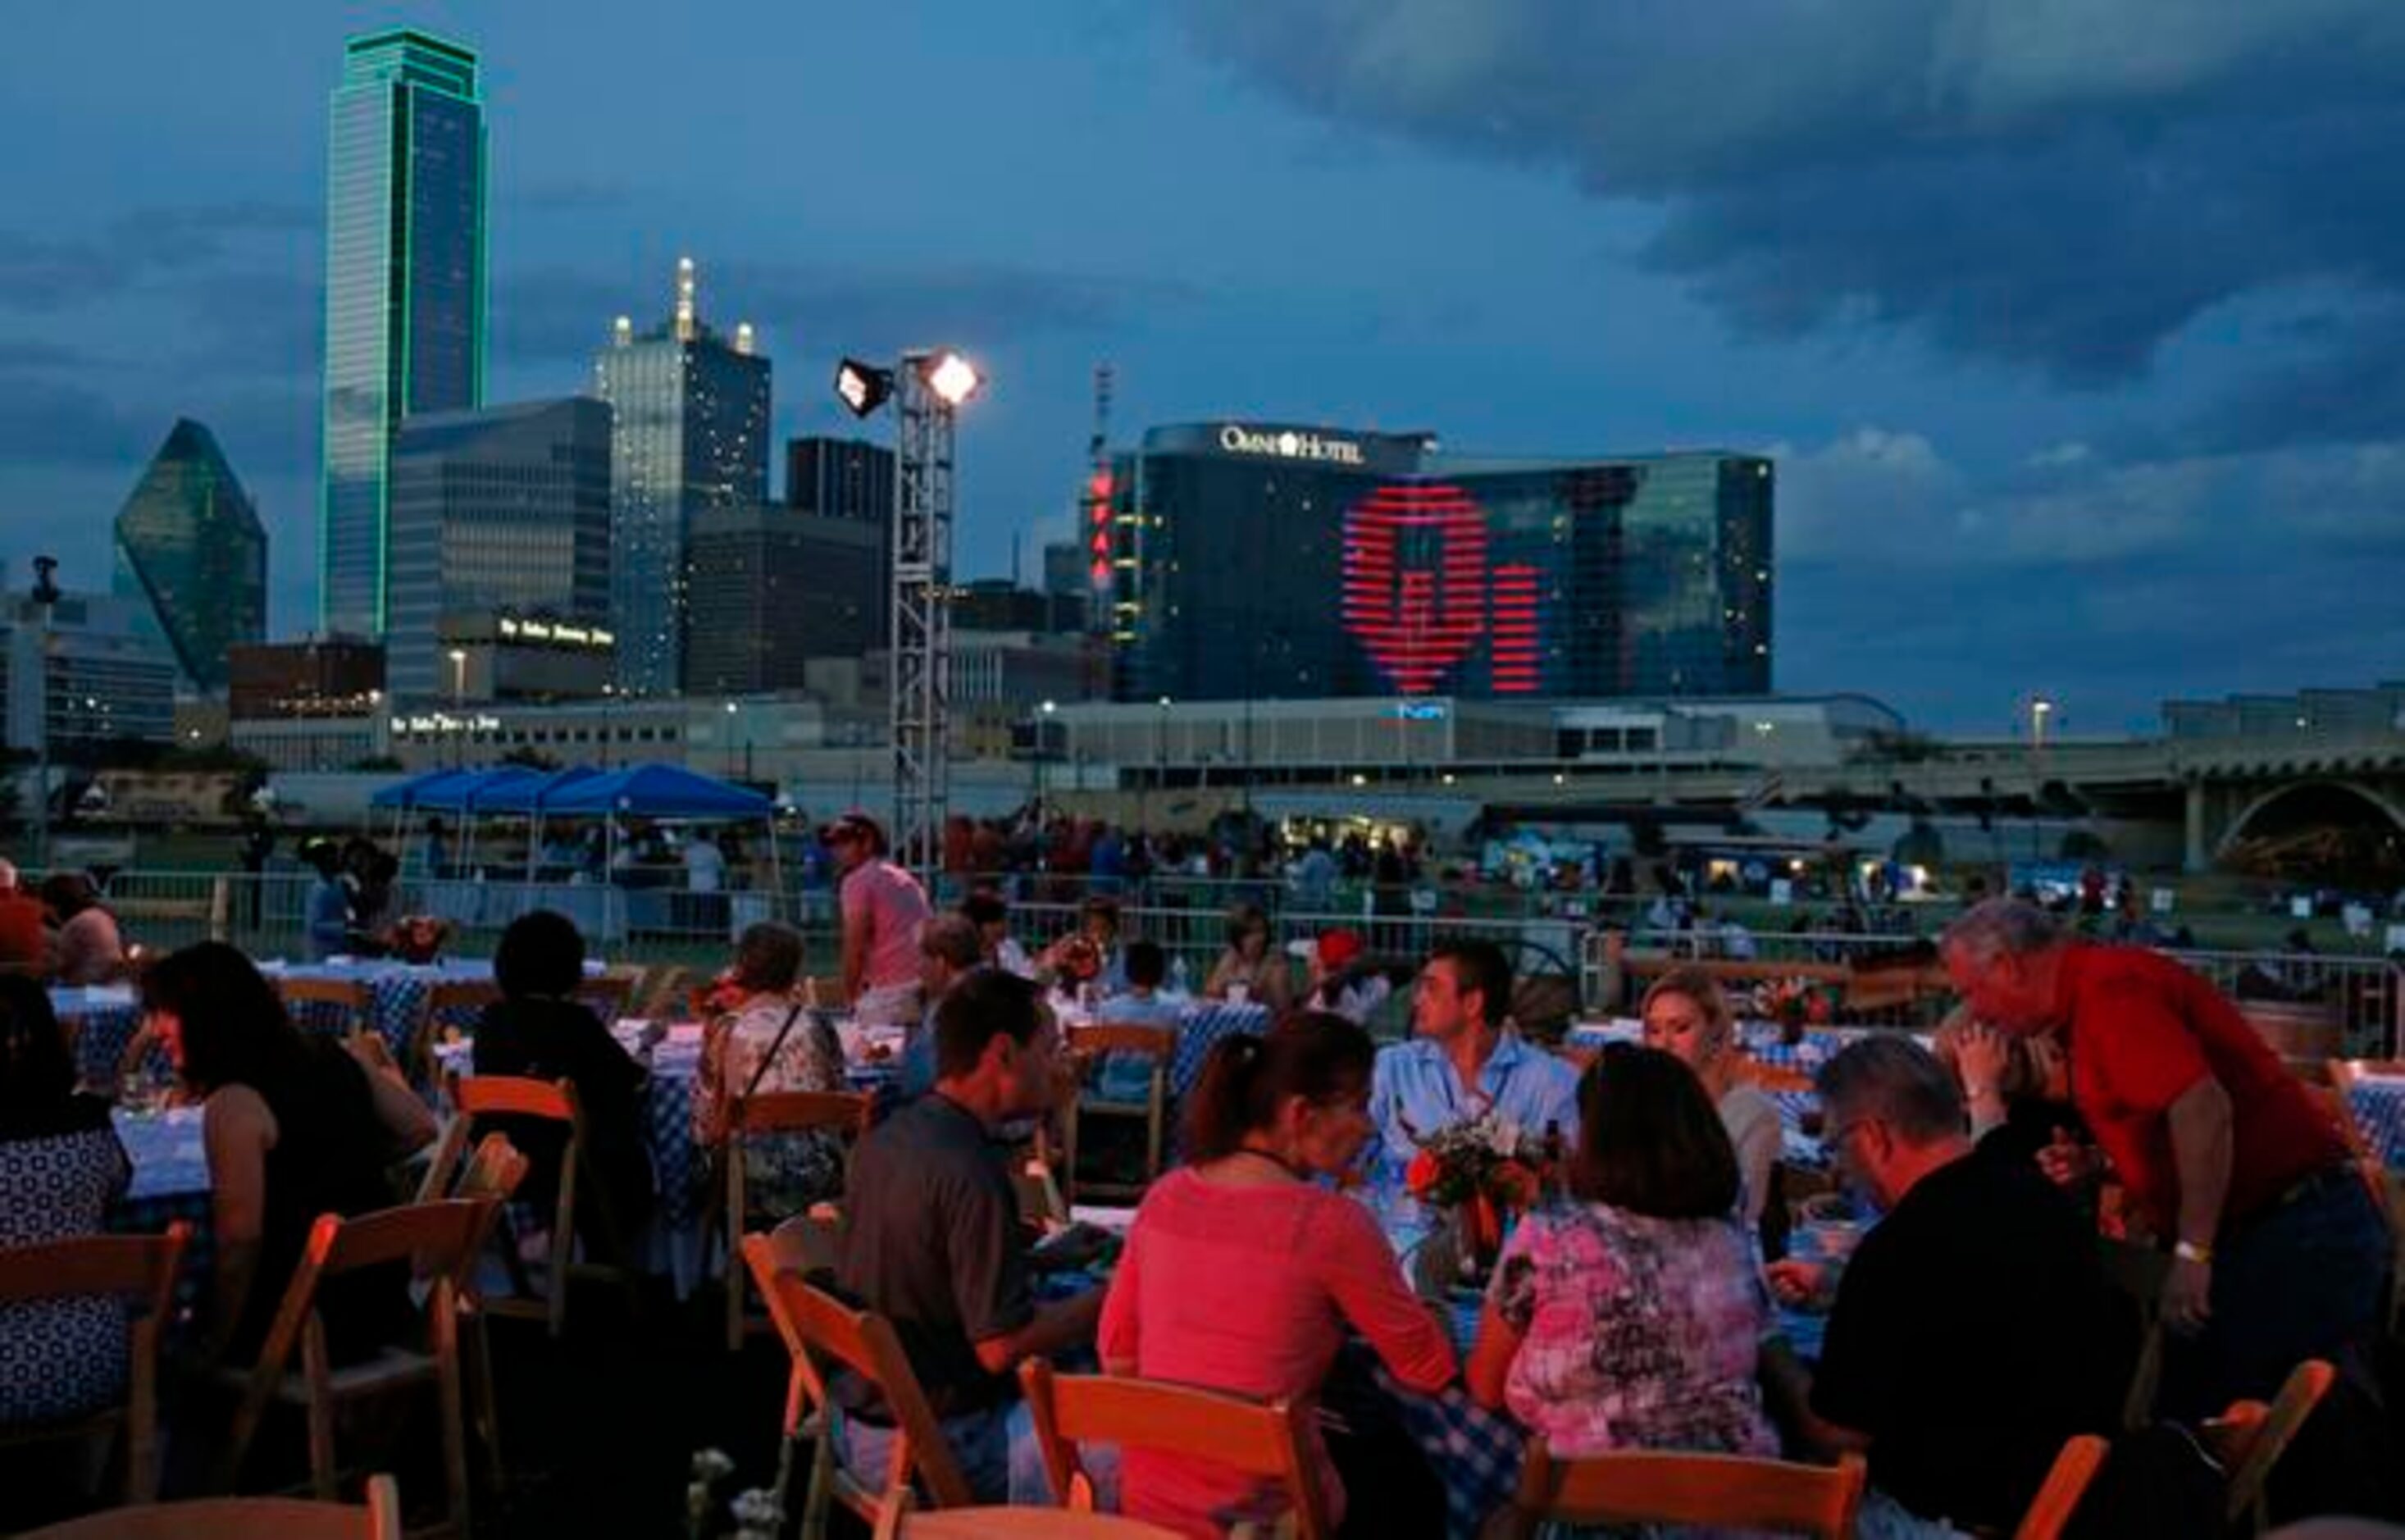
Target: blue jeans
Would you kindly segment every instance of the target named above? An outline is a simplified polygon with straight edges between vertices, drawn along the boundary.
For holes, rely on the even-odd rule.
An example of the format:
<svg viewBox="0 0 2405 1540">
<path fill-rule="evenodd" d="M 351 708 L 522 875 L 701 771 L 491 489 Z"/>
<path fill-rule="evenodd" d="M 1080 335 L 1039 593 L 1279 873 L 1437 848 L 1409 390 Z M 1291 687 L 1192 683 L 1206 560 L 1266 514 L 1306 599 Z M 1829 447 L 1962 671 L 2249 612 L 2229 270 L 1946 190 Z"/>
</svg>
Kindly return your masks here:
<svg viewBox="0 0 2405 1540">
<path fill-rule="evenodd" d="M 1022 1399 L 1006 1404 L 942 1420 L 940 1425 L 954 1460 L 978 1503 L 990 1505 L 1047 1505 L 1053 1500 L 1029 1407 Z M 895 1430 L 844 1417 L 839 1449 L 847 1470 L 873 1489 L 881 1487 Z"/>
<path fill-rule="evenodd" d="M 2224 1234 L 2214 1256 L 2209 1321 L 2198 1335 L 2168 1341 L 2159 1401 L 2163 1415 L 2180 1418 L 2217 1415 L 2238 1397 L 2271 1399 L 2299 1362 L 2319 1357 L 2360 1377 L 2369 1375 L 2368 1350 L 2375 1336 L 2393 1256 L 2389 1227 L 2355 1169 L 2338 1166 L 2302 1180 L 2290 1194 Z"/>
</svg>

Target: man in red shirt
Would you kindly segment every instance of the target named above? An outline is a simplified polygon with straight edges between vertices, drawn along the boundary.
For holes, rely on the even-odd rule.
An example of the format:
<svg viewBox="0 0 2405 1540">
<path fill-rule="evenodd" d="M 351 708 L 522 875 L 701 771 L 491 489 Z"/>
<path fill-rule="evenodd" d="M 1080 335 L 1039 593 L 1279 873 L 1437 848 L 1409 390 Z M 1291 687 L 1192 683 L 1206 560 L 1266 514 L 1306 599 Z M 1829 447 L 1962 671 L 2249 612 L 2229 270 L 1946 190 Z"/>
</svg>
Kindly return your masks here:
<svg viewBox="0 0 2405 1540">
<path fill-rule="evenodd" d="M 38 973 L 46 968 L 47 956 L 43 905 L 20 887 L 18 870 L 11 862 L 0 858 L 0 967 L 10 970 Z"/>
<path fill-rule="evenodd" d="M 2161 1309 L 2177 1349 L 2167 1357 L 2163 1401 L 2173 1415 L 2217 1410 L 2234 1396 L 2271 1396 L 2295 1363 L 2309 1356 L 2349 1362 L 2372 1340 L 2391 1250 L 2385 1222 L 2352 1166 L 2341 1132 L 2240 1011 L 2201 978 L 2162 954 L 2074 940 L 2044 911 L 2014 899 L 1993 899 L 1966 912 L 1945 934 L 1942 952 L 1951 979 L 1976 1017 L 2018 1034 L 2057 1029 L 2069 1060 L 2073 1100 L 2128 1193 L 2133 1222 L 2173 1251 Z M 2050 1175 L 2065 1182 L 2086 1174 L 2087 1162 L 2065 1139 L 2040 1155 Z"/>
</svg>

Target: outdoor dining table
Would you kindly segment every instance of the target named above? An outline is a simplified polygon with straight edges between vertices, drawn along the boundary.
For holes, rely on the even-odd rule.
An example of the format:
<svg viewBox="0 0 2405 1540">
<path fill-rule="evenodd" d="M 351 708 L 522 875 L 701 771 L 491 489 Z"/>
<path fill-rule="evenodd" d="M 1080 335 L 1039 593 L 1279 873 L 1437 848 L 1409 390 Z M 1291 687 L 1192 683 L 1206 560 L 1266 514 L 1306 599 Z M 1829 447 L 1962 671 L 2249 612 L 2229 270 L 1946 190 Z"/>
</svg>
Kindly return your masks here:
<svg viewBox="0 0 2405 1540">
<path fill-rule="evenodd" d="M 2366 1076 L 2357 1080 L 2349 1091 L 2349 1108 L 2371 1150 L 2390 1171 L 2405 1171 L 2405 1076 Z"/>
<path fill-rule="evenodd" d="M 134 1235 L 163 1234 L 176 1220 L 190 1222 L 192 1234 L 183 1256 L 176 1294 L 179 1313 L 197 1309 L 213 1271 L 212 1189 L 203 1140 L 202 1108 L 194 1106 L 150 1110 L 115 1109 L 111 1120 L 133 1169 L 129 1185 L 109 1210 L 106 1222 L 113 1232 Z"/>
<path fill-rule="evenodd" d="M 78 1079 L 87 1086 L 114 1088 L 120 1061 L 140 1024 L 140 1008 L 133 986 L 120 984 L 85 987 L 51 986 L 48 992 L 54 1015 L 74 1033 Z"/>
</svg>

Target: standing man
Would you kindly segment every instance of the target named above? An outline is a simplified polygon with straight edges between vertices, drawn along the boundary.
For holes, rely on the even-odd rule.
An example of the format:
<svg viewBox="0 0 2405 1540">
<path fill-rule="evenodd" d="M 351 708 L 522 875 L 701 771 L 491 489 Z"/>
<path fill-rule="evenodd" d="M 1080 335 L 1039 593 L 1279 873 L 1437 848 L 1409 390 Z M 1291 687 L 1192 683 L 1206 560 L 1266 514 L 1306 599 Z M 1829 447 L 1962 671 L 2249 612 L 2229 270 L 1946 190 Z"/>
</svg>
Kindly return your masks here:
<svg viewBox="0 0 2405 1540">
<path fill-rule="evenodd" d="M 2057 1029 L 2069 1062 L 2072 1099 L 2096 1137 L 2095 1152 L 2060 1139 L 2039 1154 L 2047 1174 L 2066 1185 L 2094 1177 L 2100 1152 L 2126 1189 L 2131 1221 L 2173 1254 L 2160 1305 L 2172 1338 L 2160 1400 L 2171 1416 L 2212 1413 L 2238 1396 L 2271 1397 L 2295 1364 L 2311 1356 L 2355 1363 L 2372 1340 L 2391 1252 L 2387 1223 L 2372 1204 L 2338 1129 L 2240 1011 L 2201 978 L 2160 953 L 2075 940 L 2036 906 L 1999 897 L 1970 910 L 1945 932 L 1942 954 L 1954 984 L 1976 1017 L 2019 1035 Z"/>
<path fill-rule="evenodd" d="M 1370 1111 L 1378 1127 L 1384 1161 L 1399 1166 L 1409 1159 L 1418 1140 L 1448 1125 L 1492 1113 L 1514 1123 L 1533 1141 L 1551 1126 L 1574 1147 L 1578 1136 L 1577 1075 L 1568 1064 L 1526 1043 L 1507 1024 L 1512 983 L 1511 967 L 1495 942 L 1456 938 L 1437 943 L 1420 973 L 1413 1003 L 1413 1040 L 1381 1048 L 1374 1067 Z"/>
<path fill-rule="evenodd" d="M 852 811 L 834 820 L 822 833 L 837 867 L 842 924 L 842 984 L 845 1000 L 860 1026 L 885 1025 L 911 1028 L 919 1025 L 922 1008 L 918 932 L 932 911 L 925 892 L 915 878 L 886 857 L 888 846 L 882 827 L 865 812 Z"/>
</svg>

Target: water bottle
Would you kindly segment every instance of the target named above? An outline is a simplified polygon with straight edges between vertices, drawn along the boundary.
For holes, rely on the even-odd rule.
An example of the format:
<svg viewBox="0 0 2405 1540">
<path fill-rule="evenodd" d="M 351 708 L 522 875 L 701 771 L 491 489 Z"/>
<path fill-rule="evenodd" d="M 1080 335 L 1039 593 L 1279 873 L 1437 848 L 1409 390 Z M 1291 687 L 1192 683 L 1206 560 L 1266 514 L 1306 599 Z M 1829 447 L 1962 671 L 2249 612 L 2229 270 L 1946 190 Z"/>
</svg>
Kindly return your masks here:
<svg viewBox="0 0 2405 1540">
<path fill-rule="evenodd" d="M 1170 976 L 1171 993 L 1180 996 L 1190 995 L 1188 964 L 1181 954 L 1173 960 Z"/>
</svg>

